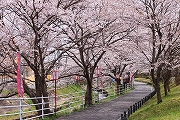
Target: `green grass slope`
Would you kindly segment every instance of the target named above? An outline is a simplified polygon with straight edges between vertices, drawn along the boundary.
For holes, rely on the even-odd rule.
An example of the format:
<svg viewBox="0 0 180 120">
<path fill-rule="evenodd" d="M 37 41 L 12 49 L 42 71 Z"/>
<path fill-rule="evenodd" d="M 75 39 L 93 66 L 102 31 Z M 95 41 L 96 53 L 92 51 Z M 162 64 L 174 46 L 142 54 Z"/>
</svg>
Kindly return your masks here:
<svg viewBox="0 0 180 120">
<path fill-rule="evenodd" d="M 164 96 L 164 94 L 162 91 L 162 97 L 163 102 L 159 104 L 157 104 L 156 94 L 151 100 L 150 100 L 146 103 L 137 111 L 128 118 L 128 120 L 180 120 L 180 86 L 176 86 L 176 87 L 171 88 L 171 92 L 167 94 L 169 95 L 168 96 Z M 163 91 L 162 85 L 161 87 L 162 90 Z"/>
<path fill-rule="evenodd" d="M 60 95 L 67 94 L 71 94 L 72 93 L 85 91 L 86 90 L 79 85 L 77 85 L 71 84 L 73 85 L 69 85 L 62 88 L 58 88 L 57 90 L 57 94 Z"/>
</svg>

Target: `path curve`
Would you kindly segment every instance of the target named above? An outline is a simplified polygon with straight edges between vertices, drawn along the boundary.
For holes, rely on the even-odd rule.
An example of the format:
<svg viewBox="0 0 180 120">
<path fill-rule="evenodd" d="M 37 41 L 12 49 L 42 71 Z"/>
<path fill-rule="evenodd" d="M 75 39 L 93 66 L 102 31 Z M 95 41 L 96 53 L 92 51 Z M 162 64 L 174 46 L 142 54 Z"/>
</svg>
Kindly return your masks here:
<svg viewBox="0 0 180 120">
<path fill-rule="evenodd" d="M 126 112 L 127 110 L 127 109 L 135 103 L 139 101 L 143 98 L 148 95 L 152 92 L 153 88 L 145 83 L 137 82 L 135 82 L 135 89 L 131 92 L 117 98 L 108 102 L 93 106 L 89 107 L 88 108 L 81 111 L 75 112 L 65 116 L 59 118 L 56 120 L 118 120 L 125 110 Z"/>
</svg>

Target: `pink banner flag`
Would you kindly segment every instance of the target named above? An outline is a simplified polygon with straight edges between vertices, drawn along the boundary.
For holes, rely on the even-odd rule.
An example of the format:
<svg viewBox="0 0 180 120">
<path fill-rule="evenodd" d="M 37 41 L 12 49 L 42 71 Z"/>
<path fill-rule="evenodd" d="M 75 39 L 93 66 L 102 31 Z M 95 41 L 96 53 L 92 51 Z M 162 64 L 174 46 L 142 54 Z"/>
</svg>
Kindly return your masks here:
<svg viewBox="0 0 180 120">
<path fill-rule="evenodd" d="M 52 73 L 52 78 L 53 80 L 57 80 L 59 76 L 59 71 L 57 70 L 53 70 Z"/>
<path fill-rule="evenodd" d="M 24 91 L 23 82 L 21 76 L 21 59 L 20 52 L 18 52 L 17 55 L 17 88 L 19 96 L 23 97 L 24 95 Z"/>
</svg>

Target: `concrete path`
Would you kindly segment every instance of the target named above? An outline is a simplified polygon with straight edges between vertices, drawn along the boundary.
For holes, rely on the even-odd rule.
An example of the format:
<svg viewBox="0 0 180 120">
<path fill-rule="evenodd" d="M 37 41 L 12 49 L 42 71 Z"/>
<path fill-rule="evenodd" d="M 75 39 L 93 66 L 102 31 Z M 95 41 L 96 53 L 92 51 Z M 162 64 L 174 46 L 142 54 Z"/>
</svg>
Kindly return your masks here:
<svg viewBox="0 0 180 120">
<path fill-rule="evenodd" d="M 117 98 L 111 101 L 97 105 L 89 107 L 87 109 L 77 112 L 75 112 L 66 116 L 61 117 L 56 120 L 117 120 L 120 118 L 124 111 L 128 111 L 126 110 L 135 103 L 139 101 L 146 96 L 152 92 L 152 87 L 144 83 L 139 82 L 135 82 L 135 89 L 131 92 Z"/>
</svg>

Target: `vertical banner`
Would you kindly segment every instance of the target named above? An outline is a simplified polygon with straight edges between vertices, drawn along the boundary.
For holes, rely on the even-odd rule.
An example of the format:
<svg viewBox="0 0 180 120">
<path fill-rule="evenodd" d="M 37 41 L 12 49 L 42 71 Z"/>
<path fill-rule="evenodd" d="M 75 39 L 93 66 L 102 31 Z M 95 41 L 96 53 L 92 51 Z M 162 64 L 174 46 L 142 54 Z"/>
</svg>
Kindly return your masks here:
<svg viewBox="0 0 180 120">
<path fill-rule="evenodd" d="M 24 97 L 24 92 L 23 81 L 21 77 L 21 59 L 20 52 L 18 52 L 17 55 L 17 87 L 18 93 L 20 97 Z"/>
<path fill-rule="evenodd" d="M 53 80 L 57 80 L 59 76 L 59 71 L 57 70 L 53 70 L 52 73 L 52 78 Z"/>
<path fill-rule="evenodd" d="M 56 110 L 57 112 L 56 106 L 57 108 L 57 94 L 56 96 L 57 92 L 56 88 L 57 90 L 56 83 L 57 85 L 56 81 L 58 80 L 59 75 L 59 71 L 57 70 L 53 70 L 52 73 L 52 78 L 54 81 L 54 87 L 55 87 L 54 91 L 54 95 L 55 99 L 54 98 L 55 108 L 55 116 L 56 114 Z"/>
</svg>

